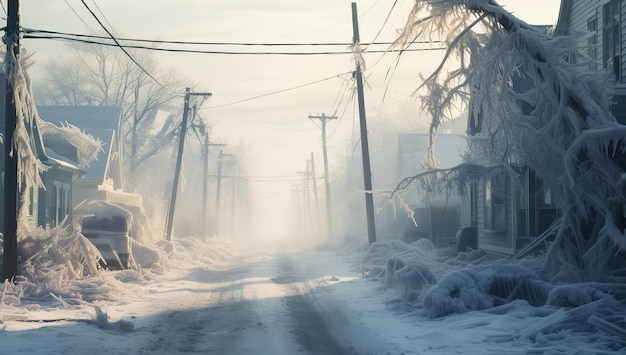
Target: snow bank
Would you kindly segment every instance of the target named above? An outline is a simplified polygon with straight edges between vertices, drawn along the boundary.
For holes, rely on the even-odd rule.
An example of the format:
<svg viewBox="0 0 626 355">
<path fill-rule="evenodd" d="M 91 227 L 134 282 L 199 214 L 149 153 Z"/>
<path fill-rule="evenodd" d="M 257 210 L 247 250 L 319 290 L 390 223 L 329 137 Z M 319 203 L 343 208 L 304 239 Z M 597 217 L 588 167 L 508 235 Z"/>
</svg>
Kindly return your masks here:
<svg viewBox="0 0 626 355">
<path fill-rule="evenodd" d="M 457 269 L 471 263 L 478 263 L 484 259 L 476 254 L 470 258 L 466 252 L 461 257 L 457 257 L 447 249 L 437 249 L 429 239 L 419 239 L 418 241 L 408 244 L 400 240 L 373 243 L 365 254 L 361 266 L 363 277 L 368 278 L 384 278 L 387 286 L 395 288 L 400 291 L 403 298 L 407 300 L 416 300 L 422 291 L 427 290 L 428 286 L 436 284 L 438 279 L 451 270 Z"/>
<path fill-rule="evenodd" d="M 599 349 L 623 349 L 626 342 L 626 306 L 626 285 L 618 283 L 569 283 L 557 282 L 538 272 L 542 258 L 529 257 L 514 261 L 488 260 L 484 252 L 476 251 L 451 256 L 436 248 L 426 239 L 410 244 L 399 241 L 373 243 L 364 255 L 362 264 L 363 276 L 384 282 L 386 286 L 393 287 L 407 302 L 409 308 L 404 309 L 407 313 L 424 321 L 431 319 L 442 319 L 470 312 L 481 312 L 486 315 L 502 315 L 506 319 L 519 319 L 524 326 L 516 331 L 494 334 L 491 340 L 500 343 L 533 342 L 540 353 L 544 349 L 553 349 L 567 337 L 575 336 L 585 342 L 597 344 Z"/>
</svg>

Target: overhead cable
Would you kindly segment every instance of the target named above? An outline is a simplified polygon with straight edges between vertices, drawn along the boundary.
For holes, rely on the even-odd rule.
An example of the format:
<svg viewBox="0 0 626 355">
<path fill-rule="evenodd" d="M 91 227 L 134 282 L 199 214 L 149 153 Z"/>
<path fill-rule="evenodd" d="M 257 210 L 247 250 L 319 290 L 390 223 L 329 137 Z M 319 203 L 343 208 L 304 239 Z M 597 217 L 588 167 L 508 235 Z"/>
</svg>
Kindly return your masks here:
<svg viewBox="0 0 626 355">
<path fill-rule="evenodd" d="M 194 41 L 163 40 L 159 40 L 132 38 L 126 38 L 118 37 L 117 40 L 128 42 L 161 44 L 215 46 L 258 46 L 279 47 L 283 46 L 287 47 L 296 46 L 335 46 L 350 47 L 354 43 L 342 42 L 325 42 L 314 43 L 310 42 L 294 43 L 261 43 L 239 42 L 216 42 Z M 69 37 L 86 38 L 94 40 L 108 40 L 110 37 L 94 35 L 72 33 L 48 30 L 24 28 L 22 30 L 24 34 L 43 34 L 57 36 Z M 393 45 L 395 42 L 373 42 L 369 43 L 359 43 L 363 46 L 386 45 Z M 444 42 L 436 41 L 416 41 L 412 44 L 440 44 Z"/>
<path fill-rule="evenodd" d="M 207 54 L 238 55 L 279 55 L 300 56 L 323 55 L 353 55 L 353 52 L 349 50 L 341 51 L 327 51 L 305 52 L 283 52 L 261 51 L 228 51 L 206 50 L 181 49 L 171 48 L 149 47 L 148 46 L 110 43 L 53 35 L 41 35 L 25 34 L 23 38 L 28 39 L 40 39 L 59 40 L 99 45 L 119 47 L 123 49 L 125 48 L 169 52 L 184 53 Z M 432 47 L 430 48 L 396 49 L 378 50 L 371 50 L 365 49 L 362 53 L 385 53 L 408 52 L 438 51 L 447 49 L 444 47 Z"/>
<path fill-rule="evenodd" d="M 80 0 L 86 8 L 91 14 L 101 27 L 110 37 L 115 43 L 115 46 L 119 47 L 132 62 L 149 77 L 156 83 L 163 88 L 163 85 L 139 64 L 121 44 L 116 38 L 106 27 L 100 20 L 98 17 L 85 2 L 84 0 Z"/>
</svg>

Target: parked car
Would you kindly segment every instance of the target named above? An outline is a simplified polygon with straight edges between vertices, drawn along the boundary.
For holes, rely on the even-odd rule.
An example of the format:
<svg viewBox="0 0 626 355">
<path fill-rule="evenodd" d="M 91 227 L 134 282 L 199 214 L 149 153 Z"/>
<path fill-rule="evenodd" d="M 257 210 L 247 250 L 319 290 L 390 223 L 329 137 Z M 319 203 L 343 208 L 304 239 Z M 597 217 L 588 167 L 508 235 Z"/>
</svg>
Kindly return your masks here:
<svg viewBox="0 0 626 355">
<path fill-rule="evenodd" d="M 106 264 L 101 265 L 106 269 L 117 270 L 133 268 L 134 264 L 131 251 L 131 241 L 129 236 L 130 222 L 128 217 L 123 214 L 117 214 L 109 212 L 97 214 L 83 218 L 81 226 L 82 234 L 99 250 L 103 257 Z"/>
</svg>

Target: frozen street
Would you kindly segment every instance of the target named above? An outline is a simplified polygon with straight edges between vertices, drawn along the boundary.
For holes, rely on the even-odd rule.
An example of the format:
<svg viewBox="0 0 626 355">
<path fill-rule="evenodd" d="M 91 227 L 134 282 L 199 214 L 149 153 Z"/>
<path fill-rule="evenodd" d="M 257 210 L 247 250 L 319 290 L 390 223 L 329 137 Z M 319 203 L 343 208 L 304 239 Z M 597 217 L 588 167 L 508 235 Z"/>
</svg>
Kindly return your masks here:
<svg viewBox="0 0 626 355">
<path fill-rule="evenodd" d="M 521 299 L 481 310 L 471 310 L 466 308 L 494 296 L 477 294 L 469 283 L 460 293 L 440 291 L 454 278 L 471 269 L 458 269 L 461 264 L 453 258 L 442 257 L 438 250 L 424 248 L 425 244 L 380 243 L 365 252 L 361 237 L 337 245 L 314 250 L 288 248 L 282 243 L 283 249 L 260 249 L 247 244 L 243 246 L 222 238 L 213 238 L 205 242 L 195 239 L 180 239 L 163 264 L 148 270 L 125 270 L 100 273 L 96 276 L 70 282 L 51 279 L 45 283 L 47 288 L 40 296 L 34 296 L 33 284 L 25 282 L 3 292 L 0 307 L 0 342 L 3 354 L 272 354 L 280 355 L 301 354 L 407 354 L 530 354 L 543 353 L 566 354 L 612 354 L 623 350 L 623 340 L 606 328 L 599 332 L 587 319 L 607 319 L 622 327 L 623 304 L 596 291 L 595 300 L 583 299 L 584 284 L 562 289 L 581 299 L 579 305 L 560 306 L 552 304 L 534 306 Z M 414 288 L 410 297 L 400 285 L 390 286 L 383 277 L 372 277 L 371 270 L 379 270 L 389 255 L 402 255 L 409 260 L 416 256 L 440 275 L 437 284 L 428 286 L 419 297 Z M 426 311 L 438 303 L 440 311 L 447 309 L 450 314 L 433 318 Z M 362 264 L 370 270 L 366 279 L 361 271 Z M 483 274 L 483 282 L 490 282 Z"/>
<path fill-rule="evenodd" d="M 142 351 L 158 353 L 268 354 L 375 354 L 393 351 L 394 347 L 380 339 L 366 327 L 345 302 L 333 291 L 332 284 L 339 281 L 325 254 L 296 252 L 267 252 L 253 251 L 241 258 L 239 264 L 222 271 L 194 269 L 180 281 L 188 286 L 181 292 L 190 294 L 188 305 L 180 304 L 178 309 L 169 310 L 157 316 L 147 326 L 150 334 Z M 168 293 L 167 288 L 153 293 Z M 174 309 L 176 300 L 172 299 Z M 369 339 L 364 345 L 363 339 Z"/>
<path fill-rule="evenodd" d="M 4 308 L 0 322 L 3 331 L 0 335 L 5 350 L 13 354 L 78 354 L 103 353 L 118 354 L 385 354 L 413 353 L 398 348 L 397 340 L 387 338 L 403 323 L 384 305 L 385 288 L 378 282 L 364 280 L 359 276 L 358 259 L 332 251 L 285 251 L 250 249 L 242 252 L 218 246 L 215 255 L 207 256 L 180 250 L 172 265 L 160 274 L 148 273 L 147 280 L 132 280 L 138 276 L 131 271 L 111 272 L 106 274 L 109 286 L 102 287 L 102 278 L 84 282 L 80 287 L 100 287 L 99 292 L 115 294 L 118 300 L 74 304 L 62 296 L 52 303 L 22 300 L 32 305 L 20 308 Z M 101 308 L 108 318 L 97 320 L 93 306 Z M 380 324 L 392 325 L 387 335 L 381 333 Z M 104 293 L 93 298 L 106 298 Z M 116 284 L 114 278 L 125 282 Z M 372 299 L 372 290 L 378 292 Z"/>
</svg>

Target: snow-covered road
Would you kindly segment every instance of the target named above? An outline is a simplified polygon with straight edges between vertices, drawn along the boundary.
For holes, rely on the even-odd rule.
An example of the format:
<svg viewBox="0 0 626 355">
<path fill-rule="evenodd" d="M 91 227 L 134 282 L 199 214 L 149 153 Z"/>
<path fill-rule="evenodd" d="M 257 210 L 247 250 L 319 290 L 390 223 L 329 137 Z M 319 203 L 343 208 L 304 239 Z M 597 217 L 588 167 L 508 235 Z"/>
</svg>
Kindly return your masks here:
<svg viewBox="0 0 626 355">
<path fill-rule="evenodd" d="M 117 301 L 98 301 L 88 304 L 59 306 L 57 302 L 40 302 L 34 306 L 4 310 L 0 324 L 5 331 L 0 333 L 1 353 L 24 354 L 82 354 L 99 353 L 120 354 L 384 354 L 412 353 L 401 349 L 377 329 L 384 320 L 380 316 L 385 306 L 380 299 L 368 299 L 371 289 L 381 289 L 380 283 L 360 279 L 358 267 L 348 262 L 346 256 L 330 251 L 282 251 L 253 249 L 246 252 L 233 253 L 232 259 L 216 268 L 187 260 L 184 267 L 174 267 L 150 280 L 123 283 L 122 287 L 128 287 L 128 295 Z M 94 305 L 99 307 L 109 316 L 105 326 L 94 321 Z M 354 292 L 363 292 L 363 297 L 354 297 Z M 389 312 L 389 320 L 395 317 Z"/>
<path fill-rule="evenodd" d="M 167 261 L 150 269 L 106 272 L 72 281 L 56 278 L 37 286 L 47 292 L 18 291 L 33 285 L 26 282 L 4 289 L 0 296 L 0 354 L 247 354 L 389 354 L 393 355 L 406 354 L 527 354 L 531 353 L 578 354 L 603 354 L 624 353 L 623 339 L 614 332 L 598 331 L 588 324 L 589 315 L 613 321 L 622 328 L 623 303 L 594 291 L 598 298 L 573 308 L 553 305 L 533 306 L 522 300 L 483 310 L 457 312 L 435 319 L 423 317 L 424 302 L 408 301 L 397 288 L 387 286 L 382 278 L 362 278 L 359 264 L 381 259 L 369 249 L 369 259 L 364 258 L 362 248 L 348 244 L 323 250 L 263 250 L 256 248 L 243 249 L 223 239 L 206 241 L 180 239 L 175 249 L 169 250 Z M 430 262 L 434 269 L 459 267 L 456 263 L 436 264 L 432 254 L 416 249 L 422 261 Z M 576 295 L 584 291 L 585 284 L 565 290 Z M 392 245 L 384 243 L 373 249 L 393 251 Z M 407 256 L 408 244 L 395 243 Z M 444 294 L 439 301 L 448 300 Z M 441 280 L 434 287 L 446 283 Z"/>
<path fill-rule="evenodd" d="M 151 335 L 143 349 L 155 353 L 269 354 L 372 354 L 387 353 L 394 348 L 367 329 L 345 302 L 327 286 L 340 281 L 338 274 L 346 275 L 346 270 L 331 270 L 338 265 L 337 259 L 329 263 L 328 254 L 305 252 L 256 252 L 246 254 L 234 268 L 218 271 L 202 269 L 193 270 L 182 282 L 190 284 L 186 291 L 196 298 L 193 308 L 185 306 L 162 313 L 149 325 Z"/>
</svg>

